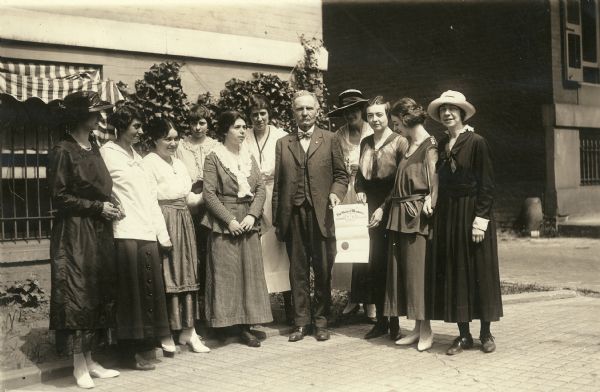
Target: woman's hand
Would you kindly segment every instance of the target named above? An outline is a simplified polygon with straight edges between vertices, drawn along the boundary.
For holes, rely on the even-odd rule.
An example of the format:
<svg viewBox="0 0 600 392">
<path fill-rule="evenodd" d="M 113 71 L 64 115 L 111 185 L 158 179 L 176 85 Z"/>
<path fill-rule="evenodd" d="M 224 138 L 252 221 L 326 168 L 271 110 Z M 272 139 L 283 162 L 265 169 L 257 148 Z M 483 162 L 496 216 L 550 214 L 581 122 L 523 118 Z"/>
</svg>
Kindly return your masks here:
<svg viewBox="0 0 600 392">
<path fill-rule="evenodd" d="M 483 240 L 485 235 L 485 231 L 482 230 L 477 228 L 472 228 L 472 239 L 474 243 L 481 243 Z"/>
<path fill-rule="evenodd" d="M 364 204 L 367 203 L 367 197 L 365 193 L 364 192 L 360 192 L 358 193 L 357 194 L 357 200 L 362 203 Z"/>
<path fill-rule="evenodd" d="M 245 232 L 246 232 L 252 229 L 254 226 L 256 219 L 255 217 L 251 215 L 247 215 L 242 221 L 240 224 L 240 225 Z"/>
<path fill-rule="evenodd" d="M 425 199 L 423 207 L 423 211 L 427 217 L 429 217 L 433 215 L 434 210 L 431 204 L 431 197 L 429 196 L 428 195 Z"/>
<path fill-rule="evenodd" d="M 162 251 L 166 253 L 170 253 L 172 251 L 173 247 L 172 243 L 171 242 L 169 238 L 168 240 L 163 243 L 159 243 Z"/>
<path fill-rule="evenodd" d="M 369 228 L 374 228 L 378 226 L 382 220 L 383 215 L 383 211 L 380 207 L 374 211 L 372 215 L 369 224 L 366 226 Z"/>
<path fill-rule="evenodd" d="M 119 219 L 120 215 L 121 215 L 119 209 L 115 208 L 113 204 L 109 202 L 103 202 L 103 208 L 101 214 L 102 217 L 107 220 L 112 220 Z"/>
<path fill-rule="evenodd" d="M 228 227 L 229 231 L 235 236 L 242 234 L 244 231 L 244 230 L 239 222 L 235 219 L 234 219 L 229 223 Z"/>
</svg>

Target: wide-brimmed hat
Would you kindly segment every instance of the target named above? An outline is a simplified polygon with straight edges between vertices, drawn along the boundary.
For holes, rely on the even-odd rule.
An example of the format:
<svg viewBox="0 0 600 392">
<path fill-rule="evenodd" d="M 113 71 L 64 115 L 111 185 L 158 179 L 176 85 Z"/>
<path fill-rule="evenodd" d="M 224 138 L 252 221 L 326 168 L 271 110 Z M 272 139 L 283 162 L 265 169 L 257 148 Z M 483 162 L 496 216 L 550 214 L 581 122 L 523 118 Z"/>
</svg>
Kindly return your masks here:
<svg viewBox="0 0 600 392">
<path fill-rule="evenodd" d="M 364 106 L 369 101 L 363 96 L 362 92 L 356 89 L 348 89 L 339 94 L 338 99 L 338 106 L 327 114 L 328 117 L 342 117 L 344 111 L 352 107 L 359 106 Z"/>
<path fill-rule="evenodd" d="M 430 103 L 427 109 L 427 111 L 430 117 L 439 122 L 442 122 L 439 115 L 439 109 L 441 105 L 446 104 L 450 104 L 458 107 L 465 111 L 465 115 L 464 122 L 471 117 L 477 112 L 474 106 L 466 100 L 466 97 L 462 93 L 452 90 L 448 90 L 441 94 L 441 96 Z"/>
<path fill-rule="evenodd" d="M 67 110 L 79 113 L 90 113 L 97 112 L 109 109 L 114 106 L 108 102 L 102 101 L 98 93 L 91 91 L 77 91 L 66 96 L 63 100 L 64 105 Z"/>
</svg>

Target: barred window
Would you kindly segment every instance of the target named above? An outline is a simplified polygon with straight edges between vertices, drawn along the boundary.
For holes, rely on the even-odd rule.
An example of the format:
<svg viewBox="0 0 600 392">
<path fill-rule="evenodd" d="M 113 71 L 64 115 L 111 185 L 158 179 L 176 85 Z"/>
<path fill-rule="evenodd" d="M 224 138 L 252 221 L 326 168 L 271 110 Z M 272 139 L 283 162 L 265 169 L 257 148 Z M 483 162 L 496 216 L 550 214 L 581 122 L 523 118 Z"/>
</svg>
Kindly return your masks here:
<svg viewBox="0 0 600 392">
<path fill-rule="evenodd" d="M 591 185 L 600 185 L 600 130 L 594 129 L 585 129 L 580 131 L 580 170 L 581 184 L 582 186 Z"/>
</svg>

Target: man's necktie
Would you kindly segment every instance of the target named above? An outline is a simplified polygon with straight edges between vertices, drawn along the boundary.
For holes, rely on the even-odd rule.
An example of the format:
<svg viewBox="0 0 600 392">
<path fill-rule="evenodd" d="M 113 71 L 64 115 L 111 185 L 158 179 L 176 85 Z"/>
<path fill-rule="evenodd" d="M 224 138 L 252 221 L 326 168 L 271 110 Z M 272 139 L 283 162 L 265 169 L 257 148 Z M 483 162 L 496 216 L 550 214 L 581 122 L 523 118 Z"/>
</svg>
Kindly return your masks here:
<svg viewBox="0 0 600 392">
<path fill-rule="evenodd" d="M 311 131 L 306 131 L 298 130 L 298 136 L 299 140 L 306 139 L 310 139 L 312 135 L 313 132 Z"/>
</svg>

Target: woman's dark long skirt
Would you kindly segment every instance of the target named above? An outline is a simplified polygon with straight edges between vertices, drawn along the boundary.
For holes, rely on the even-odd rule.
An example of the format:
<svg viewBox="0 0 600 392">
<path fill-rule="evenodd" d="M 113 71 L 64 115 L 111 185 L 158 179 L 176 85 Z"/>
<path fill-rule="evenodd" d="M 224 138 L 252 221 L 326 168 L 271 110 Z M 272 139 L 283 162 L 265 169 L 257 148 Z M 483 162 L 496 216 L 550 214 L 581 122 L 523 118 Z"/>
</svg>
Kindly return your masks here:
<svg viewBox="0 0 600 392">
<path fill-rule="evenodd" d="M 426 276 L 431 278 L 426 287 L 428 319 L 443 320 L 447 322 L 469 322 L 475 319 L 491 322 L 498 321 L 503 315 L 500 284 L 495 222 L 491 218 L 483 241 L 477 244 L 472 241 L 472 228 L 476 196 L 445 197 L 441 194 L 436 207 L 433 229 L 432 257 L 427 259 L 427 267 Z"/>
<path fill-rule="evenodd" d="M 369 229 L 370 246 L 369 257 L 369 263 L 361 264 L 353 264 L 352 270 L 351 293 L 351 302 L 356 303 L 374 304 L 379 305 L 382 311 L 384 302 L 386 286 L 387 262 L 387 237 L 386 222 L 385 217 L 377 228 Z M 389 191 L 378 189 L 366 193 L 367 197 L 369 217 L 383 202 Z"/>
<path fill-rule="evenodd" d="M 115 239 L 118 279 L 117 326 L 117 335 L 119 340 L 138 340 L 156 338 L 170 335 L 169 322 L 167 312 L 164 283 L 157 242 L 153 241 L 148 241 L 128 239 Z"/>
</svg>

